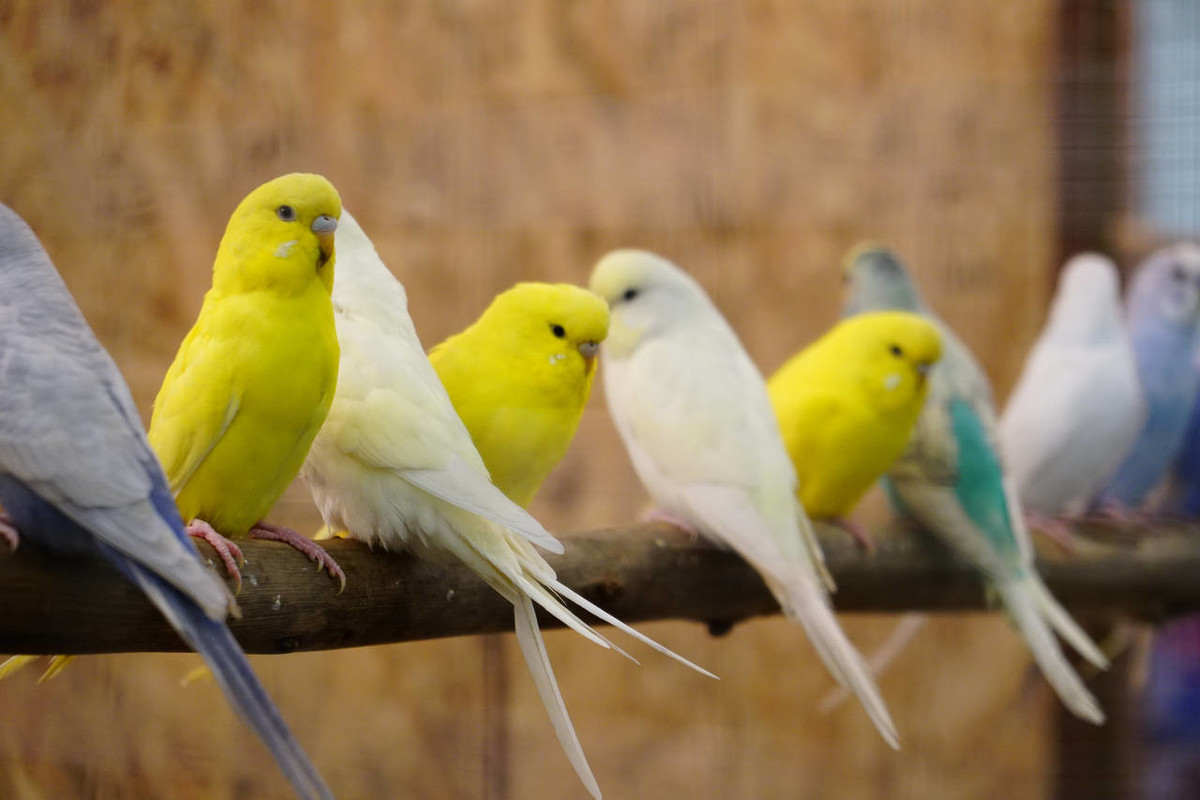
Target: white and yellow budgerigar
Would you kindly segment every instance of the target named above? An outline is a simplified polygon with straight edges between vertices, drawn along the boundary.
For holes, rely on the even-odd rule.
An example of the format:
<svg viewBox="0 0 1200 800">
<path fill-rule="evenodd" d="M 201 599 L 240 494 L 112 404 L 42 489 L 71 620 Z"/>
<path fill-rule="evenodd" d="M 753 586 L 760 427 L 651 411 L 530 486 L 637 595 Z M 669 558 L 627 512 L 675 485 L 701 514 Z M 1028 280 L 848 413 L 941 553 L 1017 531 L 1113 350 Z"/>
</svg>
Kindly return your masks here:
<svg viewBox="0 0 1200 800">
<path fill-rule="evenodd" d="M 610 411 L 642 483 L 662 511 L 718 543 L 731 547 L 757 569 L 788 617 L 800 623 L 833 676 L 854 690 L 884 739 L 895 748 L 899 745 L 895 727 L 868 669 L 836 621 L 823 585 L 823 562 L 810 523 L 795 494 L 798 485 L 762 377 L 734 333 L 698 283 L 665 259 L 644 251 L 620 250 L 605 256 L 594 268 L 589 287 L 610 305 L 610 331 L 602 349 L 604 381 Z"/>
<path fill-rule="evenodd" d="M 587 290 L 570 284 L 520 283 L 497 296 L 474 324 L 431 349 L 429 358 L 484 462 L 494 484 L 519 506 L 527 507 L 544 481 L 566 452 L 577 429 L 591 391 L 599 345 L 608 332 L 608 309 L 604 302 Z"/>
<path fill-rule="evenodd" d="M 534 611 L 537 605 L 583 636 L 605 648 L 612 645 L 564 605 L 560 596 L 687 665 L 700 669 L 627 626 L 561 583 L 533 545 L 562 553 L 562 544 L 490 482 L 485 465 L 422 348 L 408 313 L 406 291 L 385 266 L 361 226 L 346 212 L 338 229 L 339 274 L 333 297 L 342 358 L 336 394 L 327 420 L 312 447 L 302 473 L 329 529 L 389 550 L 408 550 L 421 557 L 459 559 L 514 605 L 516 637 L 565 753 L 589 792 L 596 798 L 601 794 L 581 748 L 553 674 Z"/>
</svg>

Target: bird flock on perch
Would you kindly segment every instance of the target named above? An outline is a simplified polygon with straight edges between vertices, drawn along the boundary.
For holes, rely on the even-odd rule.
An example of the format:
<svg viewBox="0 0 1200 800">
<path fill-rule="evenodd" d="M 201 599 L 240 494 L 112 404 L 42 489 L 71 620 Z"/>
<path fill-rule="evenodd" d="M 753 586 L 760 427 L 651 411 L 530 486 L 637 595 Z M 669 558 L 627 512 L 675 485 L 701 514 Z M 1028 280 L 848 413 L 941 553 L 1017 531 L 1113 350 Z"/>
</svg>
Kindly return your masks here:
<svg viewBox="0 0 1200 800">
<path fill-rule="evenodd" d="M 579 615 L 580 610 L 704 675 L 712 674 L 629 627 L 558 580 L 538 550 L 561 553 L 565 546 L 525 510 L 575 434 L 601 358 L 604 387 L 614 424 L 659 517 L 736 552 L 757 570 L 787 617 L 800 625 L 832 676 L 858 699 L 885 741 L 897 749 L 901 739 L 871 670 L 837 623 L 829 597 L 836 591 L 810 520 L 829 520 L 871 544 L 847 516 L 880 479 L 896 513 L 911 518 L 981 570 L 1061 702 L 1077 716 L 1100 725 L 1105 715 L 1059 646 L 1060 639 L 1099 669 L 1106 656 L 1052 596 L 1035 571 L 1028 527 L 1060 535 L 1081 515 L 1137 520 L 1152 507 L 1200 513 L 1197 324 L 1200 314 L 1200 249 L 1187 243 L 1160 250 L 1138 268 L 1123 308 L 1116 265 L 1099 254 L 1078 255 L 1064 267 L 1050 314 L 1002 417 L 997 416 L 988 379 L 965 345 L 925 303 L 895 254 L 865 245 L 846 256 L 844 318 L 766 381 L 701 285 L 663 257 L 639 250 L 611 251 L 594 266 L 588 288 L 523 282 L 499 295 L 474 324 L 425 353 L 407 310 L 407 294 L 325 177 L 292 173 L 260 185 L 236 207 L 216 252 L 211 289 L 162 383 L 147 433 L 118 369 L 92 333 L 33 231 L 7 206 L 0 213 L 0 534 L 14 550 L 22 540 L 59 553 L 99 555 L 140 588 L 209 667 L 231 704 L 261 738 L 300 798 L 334 796 L 260 685 L 224 620 L 238 615 L 240 538 L 264 538 L 298 548 L 343 587 L 349 577 L 315 540 L 265 519 L 295 477 L 304 480 L 325 523 L 315 539 L 338 535 L 422 558 L 459 560 L 513 605 L 516 638 L 566 756 L 591 796 L 601 796 L 557 684 L 538 625 L 538 607 L 596 645 L 632 658 Z M 221 562 L 216 572 L 201 557 L 191 537 L 210 542 Z M 0 672 L 6 675 L 32 659 L 14 655 Z"/>
</svg>

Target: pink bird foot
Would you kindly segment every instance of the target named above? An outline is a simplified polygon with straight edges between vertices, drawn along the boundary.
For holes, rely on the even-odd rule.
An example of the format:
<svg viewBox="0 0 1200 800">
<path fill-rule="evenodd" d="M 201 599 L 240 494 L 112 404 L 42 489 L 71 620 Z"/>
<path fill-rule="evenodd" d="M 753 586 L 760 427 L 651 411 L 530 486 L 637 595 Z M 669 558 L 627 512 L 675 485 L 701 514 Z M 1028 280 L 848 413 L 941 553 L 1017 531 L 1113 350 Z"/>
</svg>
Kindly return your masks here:
<svg viewBox="0 0 1200 800">
<path fill-rule="evenodd" d="M 828 520 L 828 523 L 840 528 L 852 537 L 867 554 L 873 554 L 876 549 L 876 545 L 873 539 L 864 527 L 844 517 L 836 517 Z"/>
<path fill-rule="evenodd" d="M 1066 553 L 1073 554 L 1077 551 L 1078 545 L 1071 527 L 1065 518 L 1057 518 L 1033 511 L 1028 511 L 1025 516 L 1029 527 L 1045 536 L 1061 548 Z"/>
<path fill-rule="evenodd" d="M 292 529 L 261 521 L 250 529 L 250 536 L 257 539 L 282 542 L 301 552 L 317 563 L 319 570 L 326 567 L 331 577 L 338 578 L 340 585 L 339 594 L 345 589 L 346 577 L 342 569 L 324 548 Z"/>
<path fill-rule="evenodd" d="M 195 519 L 185 529 L 189 536 L 205 541 L 214 549 L 226 568 L 227 573 L 235 582 L 235 594 L 240 592 L 242 585 L 241 573 L 238 565 L 245 562 L 244 556 L 240 548 L 230 540 L 220 534 L 208 523 L 200 519 Z"/>
<path fill-rule="evenodd" d="M 8 515 L 0 513 L 0 536 L 10 547 L 11 551 L 15 552 L 19 543 L 19 532 Z"/>
<path fill-rule="evenodd" d="M 699 531 L 689 522 L 675 515 L 660 509 L 653 509 L 641 515 L 640 520 L 644 523 L 662 523 L 678 529 L 687 534 L 691 542 L 695 543 L 700 537 Z"/>
</svg>

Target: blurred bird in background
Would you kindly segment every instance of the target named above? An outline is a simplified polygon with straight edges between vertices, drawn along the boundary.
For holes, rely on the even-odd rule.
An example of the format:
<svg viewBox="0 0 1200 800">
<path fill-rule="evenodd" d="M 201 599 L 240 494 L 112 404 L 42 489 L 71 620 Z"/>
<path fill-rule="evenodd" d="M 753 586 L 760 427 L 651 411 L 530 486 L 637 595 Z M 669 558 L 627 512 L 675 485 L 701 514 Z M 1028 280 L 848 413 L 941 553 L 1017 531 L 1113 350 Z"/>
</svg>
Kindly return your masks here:
<svg viewBox="0 0 1200 800">
<path fill-rule="evenodd" d="M 929 395 L 908 448 L 886 475 L 893 504 L 978 567 L 996 590 L 1038 664 L 1064 704 L 1077 716 L 1097 724 L 1103 723 L 1104 713 L 1061 651 L 1054 636 L 1055 630 L 1096 667 L 1107 668 L 1107 659 L 1045 588 L 1033 565 L 1033 555 L 1015 487 L 999 463 L 996 424 L 989 381 L 966 347 L 951 330 L 926 308 L 903 265 L 888 250 L 868 245 L 851 251 L 844 266 L 848 283 L 845 311 L 848 316 L 887 308 L 921 313 L 937 325 L 942 337 L 942 358 L 929 375 Z"/>
</svg>

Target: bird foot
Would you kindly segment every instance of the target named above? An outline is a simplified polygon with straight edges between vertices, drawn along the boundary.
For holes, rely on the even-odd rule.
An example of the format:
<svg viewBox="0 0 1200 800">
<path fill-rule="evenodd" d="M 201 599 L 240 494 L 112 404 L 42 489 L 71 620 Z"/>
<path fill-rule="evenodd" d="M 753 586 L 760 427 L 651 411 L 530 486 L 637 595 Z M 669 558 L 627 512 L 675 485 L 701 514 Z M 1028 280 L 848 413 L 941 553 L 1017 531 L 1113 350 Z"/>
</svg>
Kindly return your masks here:
<svg viewBox="0 0 1200 800">
<path fill-rule="evenodd" d="M 0 536 L 9 546 L 11 551 L 15 552 L 19 543 L 19 533 L 12 520 L 7 514 L 0 513 Z"/>
<path fill-rule="evenodd" d="M 641 515 L 641 523 L 662 523 L 678 529 L 687 534 L 692 544 L 699 540 L 699 530 L 689 522 L 669 512 L 659 509 L 653 509 Z"/>
<path fill-rule="evenodd" d="M 829 523 L 841 529 L 851 536 L 867 554 L 873 554 L 876 549 L 876 544 L 874 540 L 864 527 L 844 517 L 837 517 L 828 520 Z"/>
<path fill-rule="evenodd" d="M 240 548 L 230 540 L 220 534 L 208 523 L 203 520 L 195 519 L 185 529 L 189 536 L 200 539 L 208 543 L 214 549 L 226 568 L 227 573 L 235 582 L 235 593 L 241 592 L 242 584 L 241 572 L 238 565 L 245 562 L 244 556 Z"/>
<path fill-rule="evenodd" d="M 1078 549 L 1078 543 L 1069 522 L 1070 517 L 1053 517 L 1037 512 L 1030 511 L 1026 513 L 1026 518 L 1029 528 L 1038 532 L 1060 547 L 1066 554 L 1075 554 Z"/>
<path fill-rule="evenodd" d="M 324 548 L 292 529 L 261 521 L 250 529 L 250 536 L 257 539 L 282 542 L 301 552 L 317 563 L 318 571 L 322 568 L 327 569 L 330 575 L 340 581 L 339 594 L 345 589 L 346 577 L 342 569 Z"/>
</svg>

